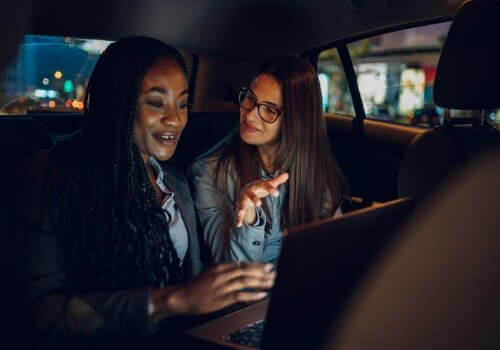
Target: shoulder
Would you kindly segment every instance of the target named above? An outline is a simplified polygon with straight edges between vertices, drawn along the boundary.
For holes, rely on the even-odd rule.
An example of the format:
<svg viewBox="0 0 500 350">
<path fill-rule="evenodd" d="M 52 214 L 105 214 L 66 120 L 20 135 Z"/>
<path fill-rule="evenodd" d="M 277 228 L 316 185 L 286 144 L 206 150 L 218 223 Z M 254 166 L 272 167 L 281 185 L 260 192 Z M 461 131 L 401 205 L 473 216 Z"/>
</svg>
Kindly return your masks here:
<svg viewBox="0 0 500 350">
<path fill-rule="evenodd" d="M 233 151 L 236 143 L 239 139 L 239 135 L 233 132 L 228 135 L 216 145 L 206 152 L 195 158 L 188 171 L 190 177 L 195 176 L 215 177 L 217 171 L 227 173 L 231 172 L 234 167 L 233 161 L 234 155 Z"/>
<path fill-rule="evenodd" d="M 215 184 L 216 180 L 221 188 L 232 188 L 237 176 L 233 157 L 229 156 L 225 157 L 222 149 L 214 153 L 198 159 L 192 164 L 188 171 L 189 180 L 195 185 L 201 182 Z"/>
<path fill-rule="evenodd" d="M 163 162 L 161 163 L 160 163 L 162 168 L 164 172 L 172 177 L 182 181 L 183 180 L 185 179 L 185 175 L 184 172 L 179 169 L 171 164 L 167 162 Z"/>
<path fill-rule="evenodd" d="M 181 170 L 172 164 L 168 162 L 162 162 L 160 163 L 165 175 L 165 181 L 167 185 L 173 189 L 178 190 L 182 187 L 186 186 L 187 188 L 188 184 L 187 179 L 185 173 Z"/>
<path fill-rule="evenodd" d="M 218 150 L 214 152 L 195 159 L 189 168 L 188 173 L 191 175 L 212 174 L 215 172 L 216 168 L 222 157 L 222 150 Z"/>
<path fill-rule="evenodd" d="M 213 196 L 213 191 L 230 198 L 234 198 L 234 194 L 236 179 L 236 171 L 232 158 L 223 158 L 222 153 L 218 152 L 199 159 L 198 159 L 193 163 L 189 170 L 189 180 L 194 192 L 198 194 L 207 191 Z"/>
<path fill-rule="evenodd" d="M 229 134 L 209 150 L 195 158 L 189 168 L 189 173 L 196 173 L 208 171 L 212 173 L 216 170 L 216 168 L 221 161 L 228 161 L 227 165 L 231 166 L 232 161 L 230 156 L 231 152 L 231 149 L 233 149 L 235 144 L 239 139 L 239 136 L 236 132 L 232 132 Z"/>
</svg>

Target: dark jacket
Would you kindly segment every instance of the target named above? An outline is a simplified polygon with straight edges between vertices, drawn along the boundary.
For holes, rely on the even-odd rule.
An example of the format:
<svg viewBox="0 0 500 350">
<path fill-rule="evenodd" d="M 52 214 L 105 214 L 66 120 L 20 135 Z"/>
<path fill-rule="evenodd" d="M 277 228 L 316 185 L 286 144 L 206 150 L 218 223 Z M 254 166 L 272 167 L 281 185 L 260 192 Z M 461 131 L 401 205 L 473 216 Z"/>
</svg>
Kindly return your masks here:
<svg viewBox="0 0 500 350">
<path fill-rule="evenodd" d="M 21 267 L 20 275 L 24 282 L 26 297 L 32 311 L 35 332 L 44 343 L 42 347 L 61 343 L 68 339 L 73 339 L 89 335 L 95 336 L 106 335 L 142 335 L 153 334 L 158 327 L 150 318 L 147 311 L 150 287 L 131 290 L 104 291 L 100 293 L 73 293 L 68 291 L 63 248 L 62 243 L 56 232 L 55 225 L 46 224 L 45 218 L 32 220 L 45 204 L 39 198 L 43 198 L 41 189 L 46 181 L 48 159 L 47 154 L 38 153 L 27 169 L 27 189 L 20 197 L 23 210 L 19 236 Z M 165 178 L 166 185 L 176 194 L 175 198 L 188 232 L 189 245 L 184 264 L 184 275 L 190 279 L 202 270 L 194 206 L 188 184 L 181 172 L 169 168 Z"/>
</svg>

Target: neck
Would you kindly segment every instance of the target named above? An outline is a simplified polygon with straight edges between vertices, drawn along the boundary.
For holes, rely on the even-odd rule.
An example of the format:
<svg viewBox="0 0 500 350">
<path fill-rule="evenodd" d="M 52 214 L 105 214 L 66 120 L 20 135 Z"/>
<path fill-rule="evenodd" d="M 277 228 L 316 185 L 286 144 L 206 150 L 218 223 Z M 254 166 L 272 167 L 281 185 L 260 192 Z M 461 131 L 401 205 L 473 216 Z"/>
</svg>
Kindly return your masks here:
<svg viewBox="0 0 500 350">
<path fill-rule="evenodd" d="M 278 146 L 275 144 L 271 145 L 264 145 L 258 146 L 258 150 L 263 164 L 265 169 L 270 173 L 272 173 L 276 170 L 277 166 L 275 163 Z"/>
</svg>

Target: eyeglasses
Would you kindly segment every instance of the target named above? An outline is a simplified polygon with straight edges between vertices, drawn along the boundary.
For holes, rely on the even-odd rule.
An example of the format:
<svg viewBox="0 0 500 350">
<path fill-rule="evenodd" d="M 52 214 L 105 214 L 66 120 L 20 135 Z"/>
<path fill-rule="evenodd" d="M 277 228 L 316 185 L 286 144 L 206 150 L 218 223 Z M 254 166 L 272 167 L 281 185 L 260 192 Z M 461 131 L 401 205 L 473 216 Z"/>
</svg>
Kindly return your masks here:
<svg viewBox="0 0 500 350">
<path fill-rule="evenodd" d="M 257 103 L 257 99 L 255 95 L 246 87 L 241 87 L 238 94 L 238 99 L 240 107 L 247 111 L 252 110 L 257 105 L 258 116 L 265 122 L 270 123 L 274 123 L 278 119 L 282 112 L 277 108 L 265 103 Z"/>
</svg>

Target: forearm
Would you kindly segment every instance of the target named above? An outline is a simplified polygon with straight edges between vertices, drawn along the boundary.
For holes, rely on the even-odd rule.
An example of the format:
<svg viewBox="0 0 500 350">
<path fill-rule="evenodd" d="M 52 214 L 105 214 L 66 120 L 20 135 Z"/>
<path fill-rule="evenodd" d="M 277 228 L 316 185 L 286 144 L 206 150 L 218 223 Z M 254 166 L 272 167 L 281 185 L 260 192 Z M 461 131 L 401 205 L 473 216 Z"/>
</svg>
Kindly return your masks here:
<svg viewBox="0 0 500 350">
<path fill-rule="evenodd" d="M 155 288 L 151 290 L 150 295 L 149 313 L 152 321 L 154 322 L 158 322 L 164 319 L 186 313 L 183 309 L 183 302 L 179 295 L 183 285 L 177 285 L 163 288 Z"/>
</svg>

